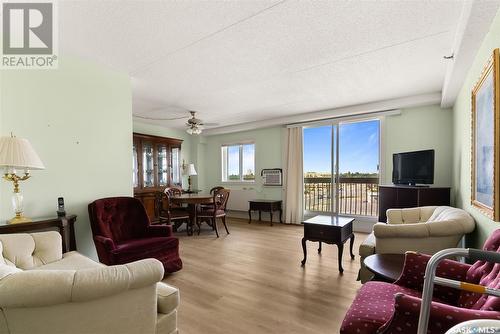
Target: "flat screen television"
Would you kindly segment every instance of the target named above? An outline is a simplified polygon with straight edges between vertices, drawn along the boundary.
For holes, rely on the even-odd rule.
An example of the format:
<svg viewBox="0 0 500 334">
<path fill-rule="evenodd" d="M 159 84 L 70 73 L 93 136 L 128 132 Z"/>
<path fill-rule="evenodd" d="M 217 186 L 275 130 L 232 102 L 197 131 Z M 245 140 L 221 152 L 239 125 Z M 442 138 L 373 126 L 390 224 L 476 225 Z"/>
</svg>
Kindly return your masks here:
<svg viewBox="0 0 500 334">
<path fill-rule="evenodd" d="M 393 154 L 393 170 L 392 179 L 394 184 L 403 185 L 409 185 L 414 186 L 418 184 L 434 184 L 434 164 L 435 150 L 424 150 L 422 151 L 406 152 Z"/>
</svg>

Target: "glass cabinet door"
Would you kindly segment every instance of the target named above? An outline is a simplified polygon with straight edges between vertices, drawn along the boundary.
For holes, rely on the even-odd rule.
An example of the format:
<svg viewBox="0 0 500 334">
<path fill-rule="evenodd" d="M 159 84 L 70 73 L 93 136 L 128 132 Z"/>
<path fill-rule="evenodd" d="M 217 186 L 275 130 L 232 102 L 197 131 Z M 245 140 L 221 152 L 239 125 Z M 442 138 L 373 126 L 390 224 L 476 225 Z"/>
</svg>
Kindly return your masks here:
<svg viewBox="0 0 500 334">
<path fill-rule="evenodd" d="M 180 148 L 172 148 L 171 152 L 172 152 L 171 173 L 171 179 L 173 184 L 179 185 L 181 184 L 180 165 Z"/>
<path fill-rule="evenodd" d="M 138 155 L 136 143 L 134 143 L 133 146 L 133 172 L 132 178 L 133 176 L 133 187 L 136 188 L 139 186 L 139 182 L 138 175 L 139 171 L 138 160 Z"/>
<path fill-rule="evenodd" d="M 154 170 L 153 145 L 148 142 L 143 142 L 143 148 L 142 146 L 143 156 L 143 187 L 154 187 Z"/>
<path fill-rule="evenodd" d="M 161 144 L 157 146 L 157 168 L 158 182 L 158 186 L 167 186 L 168 184 L 168 153 L 167 146 L 162 144 Z"/>
</svg>

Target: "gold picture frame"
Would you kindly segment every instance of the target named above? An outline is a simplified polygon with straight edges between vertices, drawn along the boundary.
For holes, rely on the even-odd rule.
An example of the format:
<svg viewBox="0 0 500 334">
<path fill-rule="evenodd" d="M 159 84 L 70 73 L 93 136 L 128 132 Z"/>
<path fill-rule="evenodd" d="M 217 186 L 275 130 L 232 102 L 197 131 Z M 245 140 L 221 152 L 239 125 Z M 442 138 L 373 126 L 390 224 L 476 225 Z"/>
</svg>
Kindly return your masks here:
<svg viewBox="0 0 500 334">
<path fill-rule="evenodd" d="M 500 178 L 500 168 L 499 164 L 500 150 L 500 56 L 499 49 L 495 49 L 492 55 L 489 59 L 478 81 L 472 91 L 472 137 L 471 172 L 472 176 L 471 189 L 471 204 L 490 218 L 496 221 L 500 221 L 500 190 L 499 186 Z"/>
</svg>

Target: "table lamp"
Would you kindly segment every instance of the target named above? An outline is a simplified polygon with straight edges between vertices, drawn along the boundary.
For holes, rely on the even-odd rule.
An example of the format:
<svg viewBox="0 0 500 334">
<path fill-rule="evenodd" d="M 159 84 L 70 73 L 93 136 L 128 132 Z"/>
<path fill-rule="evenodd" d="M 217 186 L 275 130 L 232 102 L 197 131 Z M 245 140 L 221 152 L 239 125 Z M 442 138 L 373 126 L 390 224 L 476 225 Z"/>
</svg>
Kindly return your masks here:
<svg viewBox="0 0 500 334">
<path fill-rule="evenodd" d="M 197 173 L 195 169 L 194 164 L 189 164 L 188 167 L 188 192 L 191 192 L 191 176 L 196 176 L 197 174 Z"/>
<path fill-rule="evenodd" d="M 23 215 L 23 196 L 19 189 L 19 181 L 27 180 L 30 176 L 30 170 L 41 169 L 45 168 L 39 157 L 27 139 L 19 138 L 11 135 L 10 137 L 0 137 L 0 167 L 4 167 L 4 173 L 3 177 L 5 180 L 13 182 L 14 188 L 12 199 L 12 203 L 15 213 L 15 217 L 8 221 L 9 224 L 21 223 L 26 222 L 30 222 L 31 220 Z M 18 170 L 23 170 L 24 175 L 20 176 L 16 174 L 20 171 Z"/>
</svg>

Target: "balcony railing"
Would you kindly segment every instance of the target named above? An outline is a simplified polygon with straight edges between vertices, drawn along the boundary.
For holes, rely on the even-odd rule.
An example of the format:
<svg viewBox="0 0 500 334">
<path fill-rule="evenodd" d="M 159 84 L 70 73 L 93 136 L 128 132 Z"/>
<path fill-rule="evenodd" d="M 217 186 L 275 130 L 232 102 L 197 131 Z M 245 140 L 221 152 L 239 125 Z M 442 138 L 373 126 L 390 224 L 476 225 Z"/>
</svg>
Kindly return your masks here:
<svg viewBox="0 0 500 334">
<path fill-rule="evenodd" d="M 338 208 L 333 208 L 333 210 L 341 214 L 368 216 L 378 216 L 378 189 L 379 177 L 365 178 L 339 177 L 339 195 Z M 306 211 L 325 212 L 332 212 L 333 188 L 330 177 L 314 177 L 312 178 L 304 178 L 304 207 Z"/>
</svg>

